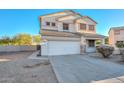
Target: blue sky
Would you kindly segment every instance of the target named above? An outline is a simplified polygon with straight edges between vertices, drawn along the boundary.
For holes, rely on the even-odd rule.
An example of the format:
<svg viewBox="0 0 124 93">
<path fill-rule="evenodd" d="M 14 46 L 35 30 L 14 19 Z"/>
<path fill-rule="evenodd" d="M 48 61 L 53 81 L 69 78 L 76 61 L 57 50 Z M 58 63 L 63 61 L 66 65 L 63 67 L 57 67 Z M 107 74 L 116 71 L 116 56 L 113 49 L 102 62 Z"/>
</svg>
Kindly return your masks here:
<svg viewBox="0 0 124 93">
<path fill-rule="evenodd" d="M 19 33 L 28 33 L 32 35 L 38 34 L 39 32 L 39 25 L 38 16 L 42 15 L 56 12 L 60 11 L 64 11 L 61 9 L 42 9 L 36 10 L 32 9 L 28 10 L 17 10 L 19 9 L 13 10 L 2 10 L 1 8 L 0 13 L 0 37 L 3 36 L 7 35 L 8 36 L 12 36 Z M 119 26 L 124 26 L 124 10 L 106 10 L 96 9 L 98 10 L 90 9 L 74 9 L 74 11 L 80 13 L 82 15 L 86 15 L 92 18 L 98 23 L 97 26 L 97 33 L 104 35 L 108 35 L 108 31 L 110 27 Z"/>
</svg>

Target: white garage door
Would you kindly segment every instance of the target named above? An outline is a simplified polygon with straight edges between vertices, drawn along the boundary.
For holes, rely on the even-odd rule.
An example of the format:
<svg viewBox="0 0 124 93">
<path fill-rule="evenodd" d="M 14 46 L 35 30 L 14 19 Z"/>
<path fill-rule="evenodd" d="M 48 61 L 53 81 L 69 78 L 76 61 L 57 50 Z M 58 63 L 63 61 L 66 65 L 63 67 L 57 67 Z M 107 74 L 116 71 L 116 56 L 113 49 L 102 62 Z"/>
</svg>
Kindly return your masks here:
<svg viewBox="0 0 124 93">
<path fill-rule="evenodd" d="M 80 52 L 80 42 L 78 41 L 49 41 L 48 44 L 48 55 L 62 55 L 75 54 L 79 54 Z"/>
</svg>

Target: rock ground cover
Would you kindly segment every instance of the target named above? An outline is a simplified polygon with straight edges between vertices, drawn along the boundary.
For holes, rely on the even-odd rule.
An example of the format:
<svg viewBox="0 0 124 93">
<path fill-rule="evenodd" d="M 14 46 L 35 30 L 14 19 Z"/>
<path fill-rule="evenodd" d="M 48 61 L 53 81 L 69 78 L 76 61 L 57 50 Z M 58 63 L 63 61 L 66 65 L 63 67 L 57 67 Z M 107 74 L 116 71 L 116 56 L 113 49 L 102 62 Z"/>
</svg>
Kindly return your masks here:
<svg viewBox="0 0 124 93">
<path fill-rule="evenodd" d="M 33 53 L 31 52 L 19 52 L 21 53 L 17 52 L 19 53 L 15 53 L 1 54 L 0 57 L 2 59 L 6 59 L 4 58 L 10 59 L 10 61 L 6 61 L 0 62 L 0 83 L 56 83 L 58 82 L 54 73 L 51 65 L 48 60 L 34 59 L 28 59 L 27 57 Z"/>
</svg>

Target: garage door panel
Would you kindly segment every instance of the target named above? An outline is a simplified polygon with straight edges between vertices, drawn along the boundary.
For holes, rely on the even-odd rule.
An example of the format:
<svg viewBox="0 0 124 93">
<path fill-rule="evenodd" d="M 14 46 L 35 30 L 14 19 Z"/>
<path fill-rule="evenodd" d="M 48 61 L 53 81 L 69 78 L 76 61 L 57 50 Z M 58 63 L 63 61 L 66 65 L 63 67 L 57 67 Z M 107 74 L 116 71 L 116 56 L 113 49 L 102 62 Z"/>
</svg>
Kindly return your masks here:
<svg viewBox="0 0 124 93">
<path fill-rule="evenodd" d="M 79 54 L 80 52 L 80 42 L 78 41 L 49 41 L 48 46 L 49 46 L 48 51 L 49 51 L 49 55 L 62 55 L 75 54 Z"/>
</svg>

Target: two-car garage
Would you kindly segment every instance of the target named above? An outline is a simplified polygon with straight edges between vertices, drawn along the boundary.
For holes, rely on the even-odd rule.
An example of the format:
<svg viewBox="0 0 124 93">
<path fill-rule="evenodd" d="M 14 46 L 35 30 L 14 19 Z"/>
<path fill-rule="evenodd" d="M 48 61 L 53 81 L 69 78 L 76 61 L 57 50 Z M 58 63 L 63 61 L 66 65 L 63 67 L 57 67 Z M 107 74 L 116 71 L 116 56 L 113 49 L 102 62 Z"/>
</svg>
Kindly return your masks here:
<svg viewBox="0 0 124 93">
<path fill-rule="evenodd" d="M 42 41 L 43 39 L 45 43 L 41 45 L 41 55 L 43 56 L 47 56 L 62 55 L 67 55 L 76 54 L 80 54 L 80 36 L 77 34 L 68 32 L 54 31 L 50 31 L 44 30 L 46 31 L 41 31 L 42 37 Z"/>
<path fill-rule="evenodd" d="M 42 47 L 42 50 L 41 55 L 50 55 L 48 56 L 55 55 L 63 55 L 76 54 L 80 54 L 80 41 L 76 41 L 68 40 L 65 41 L 65 40 L 61 41 L 49 41 L 45 44 L 44 44 L 40 47 Z"/>
</svg>

